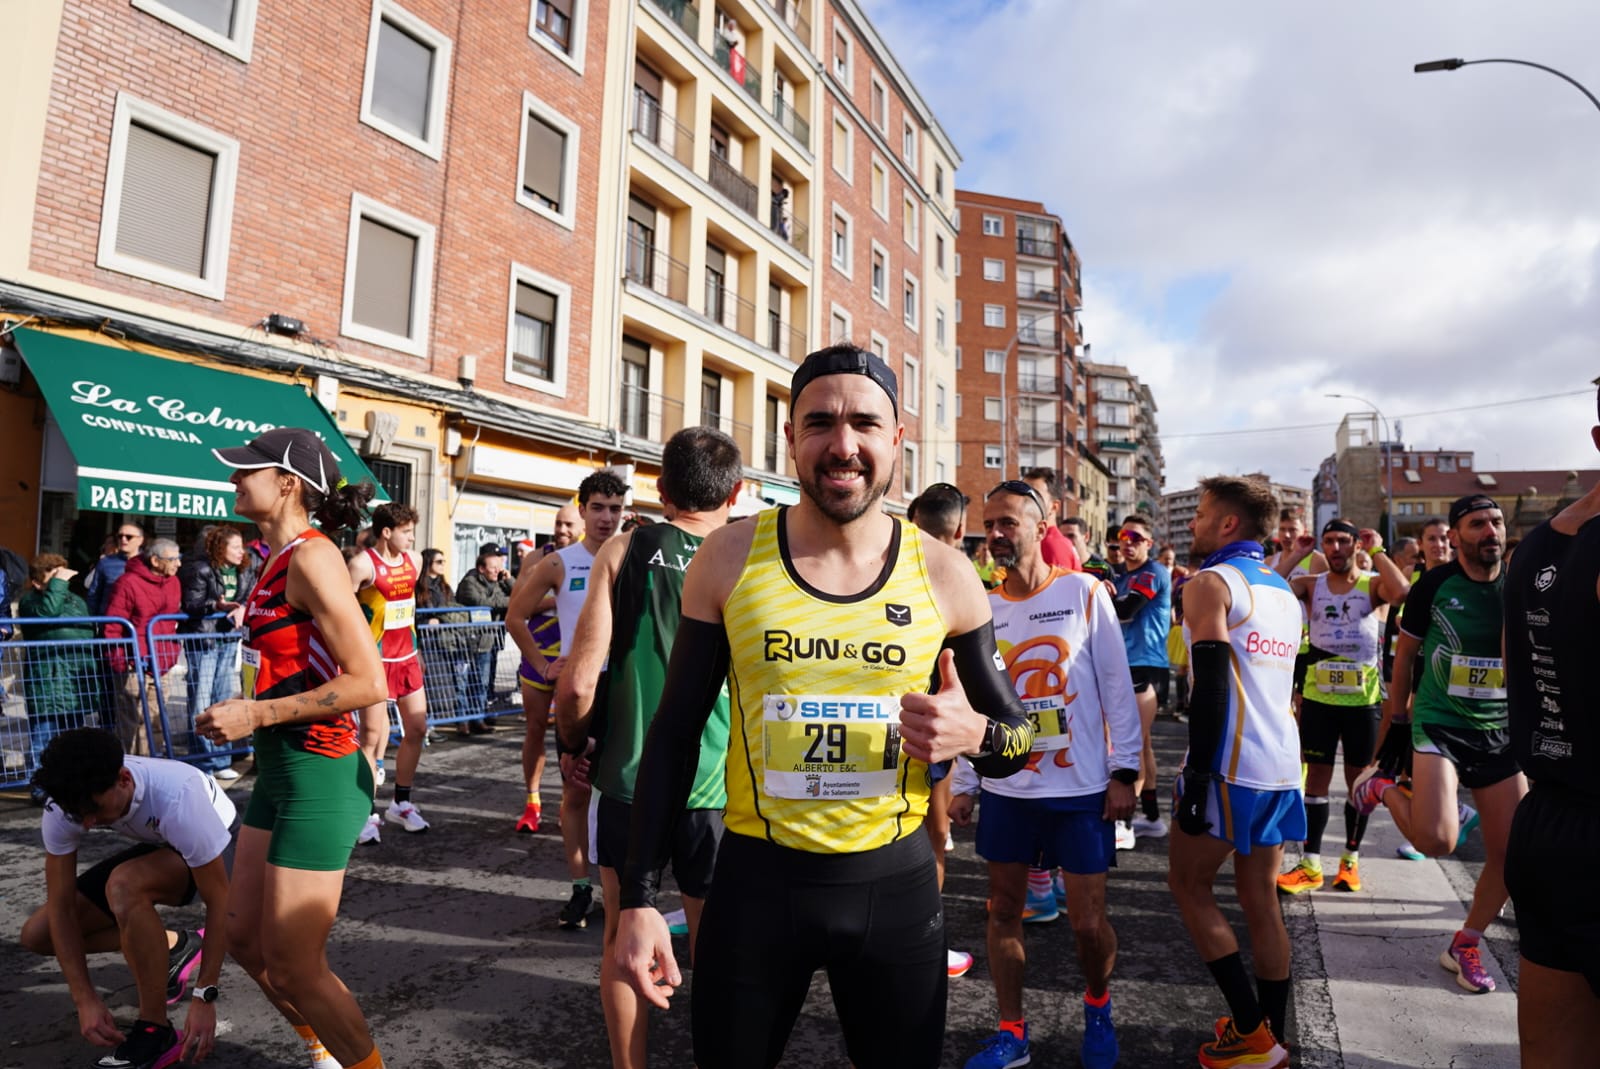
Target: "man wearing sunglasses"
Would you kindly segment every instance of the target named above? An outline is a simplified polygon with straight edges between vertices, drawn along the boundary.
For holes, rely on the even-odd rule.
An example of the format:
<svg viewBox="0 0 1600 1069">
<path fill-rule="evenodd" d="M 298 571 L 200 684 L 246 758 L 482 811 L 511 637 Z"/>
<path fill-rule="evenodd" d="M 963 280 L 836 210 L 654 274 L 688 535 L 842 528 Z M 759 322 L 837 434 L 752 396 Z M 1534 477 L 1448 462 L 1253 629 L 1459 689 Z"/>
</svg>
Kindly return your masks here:
<svg viewBox="0 0 1600 1069">
<path fill-rule="evenodd" d="M 1151 558 L 1153 526 L 1148 516 L 1137 514 L 1126 517 L 1118 534 L 1123 560 L 1123 570 L 1116 579 L 1115 609 L 1121 624 L 1143 732 L 1143 747 L 1139 785 L 1141 813 L 1133 819 L 1131 828 L 1133 835 L 1159 837 L 1168 834 L 1157 803 L 1157 770 L 1150 734 L 1158 709 L 1158 687 L 1169 671 L 1167 644 L 1171 615 L 1171 579 L 1169 570 Z M 1131 850 L 1133 844 L 1124 830 L 1118 847 Z"/>
<path fill-rule="evenodd" d="M 133 523 L 122 523 L 112 539 L 115 543 L 115 549 L 101 557 L 85 581 L 88 607 L 91 615 L 104 615 L 106 606 L 110 598 L 112 588 L 125 571 L 128 561 L 141 553 L 144 540 L 143 528 Z"/>
</svg>

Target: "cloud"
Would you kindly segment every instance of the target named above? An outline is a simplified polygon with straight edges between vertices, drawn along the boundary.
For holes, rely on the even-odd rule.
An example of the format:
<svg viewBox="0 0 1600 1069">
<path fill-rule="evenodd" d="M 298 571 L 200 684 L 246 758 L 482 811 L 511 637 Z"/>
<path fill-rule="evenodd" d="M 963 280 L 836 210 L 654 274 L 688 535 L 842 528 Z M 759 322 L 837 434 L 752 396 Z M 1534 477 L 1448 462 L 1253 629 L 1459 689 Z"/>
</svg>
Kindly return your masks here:
<svg viewBox="0 0 1600 1069">
<path fill-rule="evenodd" d="M 1593 10 L 1588 0 L 1550 0 L 1535 7 L 1445 0 L 1341 6 L 1018 0 L 979 6 L 906 0 L 864 0 L 864 6 L 961 152 L 960 188 L 1040 199 L 1064 218 L 1086 266 L 1084 322 L 1097 359 L 1124 363 L 1150 384 L 1160 408 L 1170 490 L 1210 471 L 1263 471 L 1301 486 L 1334 446 L 1332 429 L 1200 438 L 1198 434 L 1329 423 L 1364 406 L 1325 398 L 1331 392 L 1362 394 L 1396 416 L 1583 389 L 1600 370 L 1595 343 L 1600 314 L 1600 113 L 1572 87 L 1541 71 L 1500 64 L 1416 76 L 1414 62 L 1450 56 L 1515 56 L 1557 67 L 1600 91 L 1600 65 L 1593 60 Z M 1401 419 L 1411 445 L 1473 449 L 1484 468 L 1598 467 L 1586 431 L 1594 416 L 1593 396 Z"/>
</svg>

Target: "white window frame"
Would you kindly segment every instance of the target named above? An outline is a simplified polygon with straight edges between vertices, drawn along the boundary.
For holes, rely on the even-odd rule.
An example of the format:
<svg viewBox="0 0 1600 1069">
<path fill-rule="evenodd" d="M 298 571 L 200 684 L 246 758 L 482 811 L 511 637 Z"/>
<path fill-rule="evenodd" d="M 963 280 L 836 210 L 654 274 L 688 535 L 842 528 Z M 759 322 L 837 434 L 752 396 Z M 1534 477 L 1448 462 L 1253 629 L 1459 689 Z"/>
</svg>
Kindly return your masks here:
<svg viewBox="0 0 1600 1069">
<path fill-rule="evenodd" d="M 984 373 L 999 374 L 1004 373 L 1007 354 L 1005 349 L 986 349 L 984 355 Z"/>
<path fill-rule="evenodd" d="M 919 250 L 920 238 L 920 223 L 919 204 L 909 191 L 904 193 L 902 199 L 904 216 L 902 222 L 902 236 L 908 246 L 914 251 Z"/>
<path fill-rule="evenodd" d="M 506 383 L 520 385 L 555 396 L 565 397 L 569 349 L 572 290 L 570 285 L 523 264 L 512 262 L 506 315 L 507 327 L 504 376 Z M 552 381 L 548 381 L 513 371 L 517 287 L 519 283 L 536 287 L 557 297 Z"/>
<path fill-rule="evenodd" d="M 994 258 L 983 258 L 983 280 L 991 282 L 1006 282 L 1005 260 Z M 992 267 L 997 269 L 997 273 L 991 274 Z"/>
<path fill-rule="evenodd" d="M 901 488 L 904 496 L 914 496 L 921 491 L 919 448 L 915 442 L 902 441 L 902 457 Z"/>
<path fill-rule="evenodd" d="M 1005 329 L 1006 323 L 1006 305 L 998 304 L 986 304 L 984 306 L 984 327 Z"/>
<path fill-rule="evenodd" d="M 915 332 L 920 332 L 920 313 L 921 291 L 919 279 L 909 271 L 903 271 L 902 302 L 902 316 L 905 326 Z M 904 283 L 909 283 L 912 288 L 912 312 L 911 316 L 905 316 L 905 295 Z"/>
<path fill-rule="evenodd" d="M 875 239 L 871 239 L 871 252 L 882 254 L 884 263 L 883 284 L 881 292 L 871 294 L 873 300 L 885 309 L 890 307 L 888 295 L 888 280 L 892 271 L 892 262 L 888 250 Z M 871 263 L 869 258 L 869 293 L 871 290 Z"/>
<path fill-rule="evenodd" d="M 983 236 L 1005 237 L 1004 216 L 985 213 L 982 217 L 981 231 Z"/>
<path fill-rule="evenodd" d="M 853 218 L 848 212 L 835 203 L 831 207 L 830 225 L 828 234 L 830 249 L 830 261 L 835 269 L 840 271 L 846 278 L 853 278 Z M 845 222 L 845 258 L 842 264 L 834 254 L 832 221 L 835 217 Z"/>
<path fill-rule="evenodd" d="M 119 91 L 116 98 L 96 261 L 97 266 L 216 300 L 225 297 L 240 143 L 149 103 Z M 116 247 L 125 177 L 129 127 L 135 120 L 170 138 L 214 155 L 204 259 L 208 274 L 198 277 L 118 251 Z"/>
<path fill-rule="evenodd" d="M 949 278 L 946 264 L 949 243 L 945 239 L 943 233 L 936 230 L 934 246 L 934 259 L 936 271 L 941 278 Z"/>
<path fill-rule="evenodd" d="M 537 0 L 529 0 L 528 35 L 534 42 L 580 75 L 584 74 L 587 19 L 590 0 L 574 0 L 569 46 L 570 53 L 562 51 L 560 47 L 537 30 Z"/>
<path fill-rule="evenodd" d="M 953 272 L 955 276 L 960 277 L 962 273 L 962 257 L 960 253 L 956 252 L 953 258 Z"/>
<path fill-rule="evenodd" d="M 369 28 L 359 121 L 436 160 L 441 159 L 445 132 L 444 127 L 453 49 L 451 40 L 392 0 L 374 0 Z M 386 19 L 435 50 L 429 97 L 427 125 L 433 135 L 422 139 L 372 113 L 371 102 L 380 26 Z"/>
<path fill-rule="evenodd" d="M 835 109 L 833 113 L 833 124 L 829 135 L 835 138 L 841 127 L 845 130 L 843 161 L 841 168 L 841 154 L 833 149 L 836 147 L 830 144 L 831 165 L 834 172 L 848 183 L 853 185 L 853 160 L 854 132 L 853 125 L 842 110 Z"/>
<path fill-rule="evenodd" d="M 890 219 L 889 208 L 890 192 L 889 171 L 888 166 L 881 156 L 874 152 L 871 158 L 871 175 L 882 174 L 881 197 L 874 196 L 869 180 L 869 196 L 873 201 L 872 208 L 880 217 L 886 221 Z"/>
<path fill-rule="evenodd" d="M 963 394 L 957 390 L 954 396 L 954 400 L 955 416 L 958 420 L 962 418 L 963 414 Z"/>
<path fill-rule="evenodd" d="M 903 118 L 902 129 L 902 155 L 909 168 L 915 173 L 917 166 L 917 155 L 918 135 L 916 127 L 908 118 Z"/>
<path fill-rule="evenodd" d="M 518 203 L 568 230 L 576 230 L 576 206 L 579 198 L 578 181 L 578 168 L 581 128 L 531 92 L 524 91 L 519 122 L 519 139 L 515 198 Z M 554 211 L 525 193 L 522 170 L 526 156 L 527 119 L 531 113 L 561 131 L 567 139 L 562 166 L 563 208 Z"/>
<path fill-rule="evenodd" d="M 905 412 L 915 414 L 919 411 L 921 386 L 920 374 L 921 368 L 919 359 L 910 354 L 903 354 L 903 375 L 901 404 Z"/>
<path fill-rule="evenodd" d="M 430 332 L 434 265 L 437 231 L 435 226 L 358 193 L 352 193 L 348 230 L 340 332 L 346 336 L 419 357 L 425 356 Z M 356 282 L 357 256 L 360 222 L 364 217 L 409 234 L 417 239 L 417 259 L 413 278 L 415 337 L 402 336 L 355 322 L 351 316 Z"/>
<path fill-rule="evenodd" d="M 886 135 L 888 130 L 890 110 L 889 97 L 887 86 L 874 70 L 870 72 L 870 82 L 868 102 L 869 121 L 882 133 Z M 880 90 L 883 96 L 884 104 L 882 122 L 880 123 L 871 114 L 873 90 Z"/>
<path fill-rule="evenodd" d="M 998 422 L 1003 418 L 1002 402 L 999 397 L 984 396 L 984 420 L 988 422 Z"/>
<path fill-rule="evenodd" d="M 845 329 L 843 337 L 831 337 L 827 340 L 829 345 L 840 344 L 849 341 L 853 336 L 853 318 L 849 310 L 836 303 L 830 303 L 830 315 L 828 324 L 831 332 L 835 318 L 842 319 Z"/>
<path fill-rule="evenodd" d="M 888 343 L 886 337 L 874 330 L 870 332 L 869 349 L 887 363 L 888 359 Z"/>
<path fill-rule="evenodd" d="M 935 302 L 934 329 L 934 339 L 935 345 L 941 352 L 948 351 L 949 330 L 948 325 L 948 315 L 942 303 Z"/>
<path fill-rule="evenodd" d="M 948 390 L 946 384 L 942 381 L 936 380 L 934 384 L 934 409 L 936 426 L 947 427 L 949 414 L 948 403 Z"/>
<path fill-rule="evenodd" d="M 841 22 L 836 19 L 833 25 L 835 49 L 830 61 L 829 67 L 835 78 L 841 81 L 848 93 L 853 77 L 853 40 Z M 841 40 L 844 46 L 841 55 L 837 47 Z"/>
<path fill-rule="evenodd" d="M 946 465 L 943 460 L 936 459 L 934 471 L 935 477 L 934 482 L 948 482 Z"/>
<path fill-rule="evenodd" d="M 258 0 L 235 0 L 233 13 L 234 31 L 232 36 L 220 34 L 175 10 L 158 0 L 131 0 L 132 6 L 247 64 L 251 58 Z"/>
<path fill-rule="evenodd" d="M 986 469 L 990 468 L 999 469 L 1003 468 L 1003 458 L 1000 444 L 984 444 L 984 452 L 983 465 Z"/>
</svg>

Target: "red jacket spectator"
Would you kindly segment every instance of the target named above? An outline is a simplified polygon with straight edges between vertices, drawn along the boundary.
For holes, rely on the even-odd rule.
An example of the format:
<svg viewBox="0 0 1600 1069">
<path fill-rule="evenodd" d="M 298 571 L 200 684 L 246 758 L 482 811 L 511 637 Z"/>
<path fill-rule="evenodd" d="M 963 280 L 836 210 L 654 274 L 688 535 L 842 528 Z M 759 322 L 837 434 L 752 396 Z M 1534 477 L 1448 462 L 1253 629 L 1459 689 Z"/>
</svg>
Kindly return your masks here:
<svg viewBox="0 0 1600 1069">
<path fill-rule="evenodd" d="M 106 608 L 106 615 L 128 619 L 133 625 L 140 655 L 148 658 L 147 626 L 156 616 L 178 614 L 180 607 L 180 583 L 176 575 L 178 557 L 176 544 L 166 542 L 170 549 L 162 548 L 159 539 L 152 555 L 157 555 L 157 563 L 153 565 L 143 556 L 130 559 L 122 577 L 116 581 Z M 174 666 L 178 655 L 178 643 L 164 642 L 157 645 L 158 673 L 164 675 Z M 114 671 L 123 672 L 132 671 L 125 644 L 109 647 L 109 660 Z M 170 635 L 176 632 L 178 620 L 165 620 L 154 626 L 157 635 Z M 120 624 L 106 624 L 105 631 L 107 638 L 123 638 L 125 629 Z"/>
</svg>

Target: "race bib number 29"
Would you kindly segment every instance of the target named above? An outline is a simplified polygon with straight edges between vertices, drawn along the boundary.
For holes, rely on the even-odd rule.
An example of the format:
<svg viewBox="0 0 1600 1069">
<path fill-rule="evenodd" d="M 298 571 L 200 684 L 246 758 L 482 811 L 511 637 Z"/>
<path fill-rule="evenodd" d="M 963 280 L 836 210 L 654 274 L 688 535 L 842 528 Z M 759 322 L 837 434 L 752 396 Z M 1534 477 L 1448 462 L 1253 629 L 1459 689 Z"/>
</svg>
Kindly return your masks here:
<svg viewBox="0 0 1600 1069">
<path fill-rule="evenodd" d="M 897 787 L 900 744 L 897 696 L 790 695 L 768 694 L 763 702 L 764 793 L 778 799 L 843 799 L 876 797 L 893 794 Z"/>
</svg>

